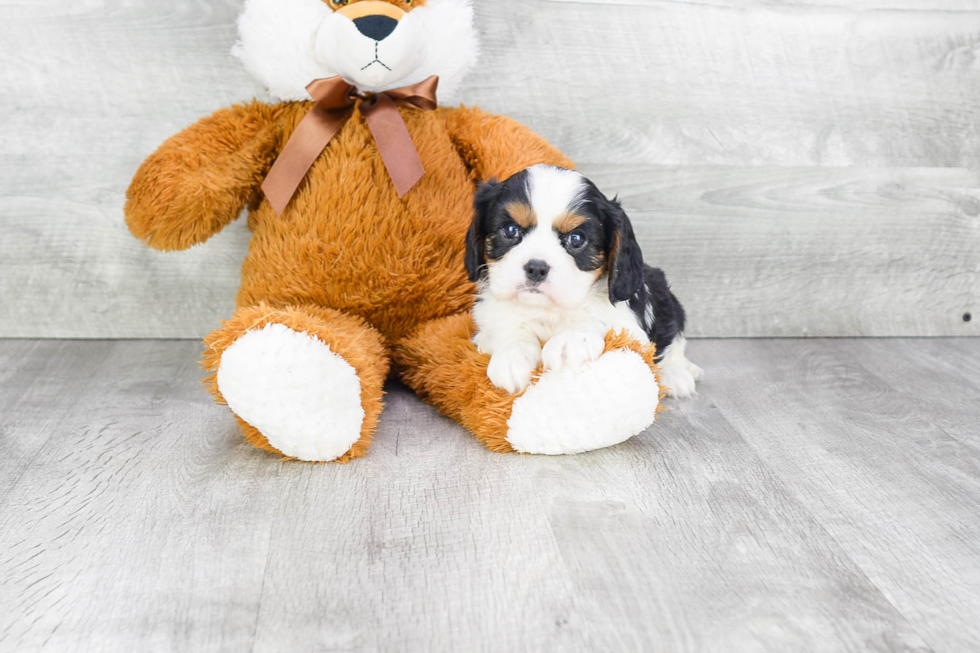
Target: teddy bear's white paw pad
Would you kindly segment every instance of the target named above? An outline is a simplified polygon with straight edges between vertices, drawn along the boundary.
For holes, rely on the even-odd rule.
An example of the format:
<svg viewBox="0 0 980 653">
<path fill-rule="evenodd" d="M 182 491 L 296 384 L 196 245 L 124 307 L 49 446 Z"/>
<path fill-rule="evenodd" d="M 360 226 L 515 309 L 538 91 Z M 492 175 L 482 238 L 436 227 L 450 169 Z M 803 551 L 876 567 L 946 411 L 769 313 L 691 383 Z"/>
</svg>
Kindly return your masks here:
<svg viewBox="0 0 980 653">
<path fill-rule="evenodd" d="M 545 370 L 560 370 L 566 368 L 577 368 L 588 362 L 596 360 L 601 356 L 605 346 L 605 342 L 603 336 L 591 333 L 578 331 L 564 331 L 549 340 L 542 349 L 542 360 Z"/>
<path fill-rule="evenodd" d="M 659 402 L 659 390 L 655 376 L 639 354 L 625 349 L 605 353 L 595 361 L 585 363 L 580 367 L 548 371 L 520 397 L 515 400 L 508 424 L 508 441 L 515 450 L 525 453 L 548 454 L 569 454 L 593 450 L 618 444 L 643 431 L 653 423 Z"/>
<path fill-rule="evenodd" d="M 223 353 L 217 375 L 218 388 L 230 408 L 246 422 L 260 431 L 274 447 L 286 455 L 307 461 L 329 461 L 343 456 L 359 438 L 365 414 L 360 400 L 361 384 L 355 369 L 321 340 L 308 334 L 295 331 L 281 324 L 270 324 L 242 336 Z"/>
</svg>

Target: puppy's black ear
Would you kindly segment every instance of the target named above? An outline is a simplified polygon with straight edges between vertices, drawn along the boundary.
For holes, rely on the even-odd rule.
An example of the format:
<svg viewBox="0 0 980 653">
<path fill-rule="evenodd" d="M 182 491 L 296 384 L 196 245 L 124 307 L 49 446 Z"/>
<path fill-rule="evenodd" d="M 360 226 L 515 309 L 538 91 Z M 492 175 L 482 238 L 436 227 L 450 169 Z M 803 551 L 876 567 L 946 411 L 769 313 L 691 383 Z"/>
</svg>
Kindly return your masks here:
<svg viewBox="0 0 980 653">
<path fill-rule="evenodd" d="M 474 201 L 474 212 L 466 240 L 465 264 L 470 282 L 476 282 L 480 277 L 486 263 L 485 242 L 490 212 L 497 202 L 501 191 L 501 185 L 494 178 L 485 183 L 481 184 L 476 193 Z"/>
<path fill-rule="evenodd" d="M 595 203 L 603 215 L 609 252 L 608 259 L 609 270 L 608 277 L 610 299 L 614 302 L 625 301 L 634 296 L 642 287 L 644 266 L 642 252 L 635 237 L 631 222 L 617 199 L 609 200 L 603 197 Z"/>
</svg>

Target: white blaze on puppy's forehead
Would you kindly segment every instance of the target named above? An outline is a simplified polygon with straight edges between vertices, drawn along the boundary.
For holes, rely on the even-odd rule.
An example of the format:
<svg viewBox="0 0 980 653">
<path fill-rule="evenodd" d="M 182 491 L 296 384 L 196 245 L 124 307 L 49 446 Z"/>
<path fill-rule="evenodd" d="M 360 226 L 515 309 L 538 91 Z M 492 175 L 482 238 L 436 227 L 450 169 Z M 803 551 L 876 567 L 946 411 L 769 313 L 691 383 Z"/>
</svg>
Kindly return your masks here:
<svg viewBox="0 0 980 653">
<path fill-rule="evenodd" d="M 542 164 L 528 168 L 528 196 L 537 218 L 539 225 L 553 225 L 566 214 L 575 211 L 581 206 L 586 188 L 583 177 L 579 172 Z"/>
</svg>

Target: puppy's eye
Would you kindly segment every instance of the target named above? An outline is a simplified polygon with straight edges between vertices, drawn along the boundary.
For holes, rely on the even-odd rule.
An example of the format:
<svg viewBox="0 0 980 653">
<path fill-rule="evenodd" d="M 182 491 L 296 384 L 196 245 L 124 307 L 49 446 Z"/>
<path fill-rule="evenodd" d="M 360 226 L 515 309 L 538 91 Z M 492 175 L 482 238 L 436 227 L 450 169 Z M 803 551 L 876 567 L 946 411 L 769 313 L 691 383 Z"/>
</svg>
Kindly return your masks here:
<svg viewBox="0 0 980 653">
<path fill-rule="evenodd" d="M 329 0 L 329 4 L 336 9 L 345 6 L 349 4 L 350 0 Z"/>
<path fill-rule="evenodd" d="M 518 239 L 521 233 L 520 229 L 516 223 L 510 223 L 501 230 L 503 235 L 507 238 L 511 240 Z"/>
<path fill-rule="evenodd" d="M 584 234 L 577 232 L 573 232 L 567 235 L 566 242 L 569 248 L 574 249 L 579 249 L 585 245 L 587 240 Z"/>
</svg>

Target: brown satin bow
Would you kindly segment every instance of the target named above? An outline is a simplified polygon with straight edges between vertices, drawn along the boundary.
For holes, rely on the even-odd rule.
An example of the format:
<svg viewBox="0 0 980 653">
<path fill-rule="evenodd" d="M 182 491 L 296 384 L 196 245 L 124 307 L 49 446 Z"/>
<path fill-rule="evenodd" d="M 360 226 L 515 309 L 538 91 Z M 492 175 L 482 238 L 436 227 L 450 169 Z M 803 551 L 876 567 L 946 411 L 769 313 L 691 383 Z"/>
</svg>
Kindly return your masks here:
<svg viewBox="0 0 980 653">
<path fill-rule="evenodd" d="M 436 109 L 437 76 L 432 76 L 417 84 L 366 96 L 359 95 L 357 89 L 339 77 L 316 79 L 306 89 L 317 103 L 301 121 L 273 165 L 261 187 L 277 215 L 281 215 L 312 165 L 349 118 L 350 114 L 347 110 L 362 96 L 359 108 L 365 119 L 400 198 L 407 194 L 421 178 L 425 172 L 417 151 L 395 103 L 403 102 L 424 110 Z"/>
</svg>

